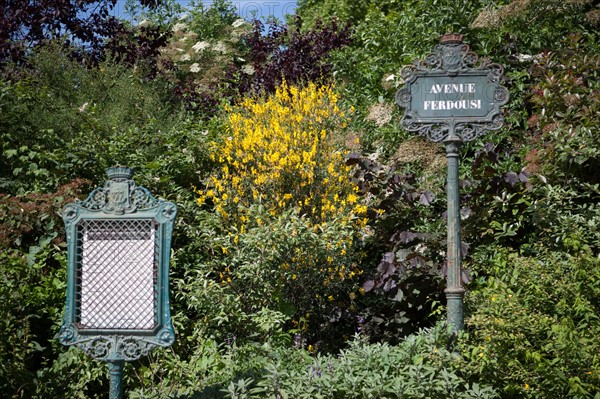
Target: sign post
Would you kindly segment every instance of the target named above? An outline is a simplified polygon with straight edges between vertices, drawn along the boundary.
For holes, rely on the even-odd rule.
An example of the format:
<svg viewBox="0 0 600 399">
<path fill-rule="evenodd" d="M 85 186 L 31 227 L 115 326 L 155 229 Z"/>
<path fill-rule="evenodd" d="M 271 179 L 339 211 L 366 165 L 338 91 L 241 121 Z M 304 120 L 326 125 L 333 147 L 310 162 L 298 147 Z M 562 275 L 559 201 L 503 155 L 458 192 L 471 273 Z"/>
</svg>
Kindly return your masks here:
<svg viewBox="0 0 600 399">
<path fill-rule="evenodd" d="M 447 282 L 445 292 L 447 300 L 447 314 L 448 322 L 454 332 L 464 329 L 463 306 L 464 288 L 462 284 L 462 265 L 460 229 L 460 203 L 458 175 L 460 145 L 464 142 L 472 140 L 490 130 L 497 130 L 505 124 L 499 108 L 509 100 L 509 91 L 499 84 L 503 74 L 503 66 L 487 61 L 479 61 L 477 55 L 469 50 L 469 46 L 463 43 L 462 34 L 448 34 L 440 37 L 440 42 L 426 58 L 403 68 L 402 74 L 405 84 L 396 94 L 396 104 L 406 109 L 401 124 L 407 131 L 414 131 L 434 142 L 439 142 L 445 144 L 448 164 L 447 185 L 448 206 L 447 211 L 448 230 L 447 243 Z"/>
<path fill-rule="evenodd" d="M 148 354 L 153 348 L 170 346 L 174 341 L 174 332 L 171 320 L 168 287 L 168 272 L 172 231 L 177 209 L 173 203 L 155 199 L 145 188 L 137 186 L 132 179 L 132 169 L 122 167 L 107 168 L 108 182 L 90 193 L 86 200 L 69 204 L 64 207 L 63 214 L 66 229 L 68 250 L 68 273 L 66 307 L 58 338 L 63 345 L 76 346 L 92 357 L 108 363 L 110 379 L 109 399 L 122 399 L 122 378 L 124 362 L 136 360 Z"/>
</svg>

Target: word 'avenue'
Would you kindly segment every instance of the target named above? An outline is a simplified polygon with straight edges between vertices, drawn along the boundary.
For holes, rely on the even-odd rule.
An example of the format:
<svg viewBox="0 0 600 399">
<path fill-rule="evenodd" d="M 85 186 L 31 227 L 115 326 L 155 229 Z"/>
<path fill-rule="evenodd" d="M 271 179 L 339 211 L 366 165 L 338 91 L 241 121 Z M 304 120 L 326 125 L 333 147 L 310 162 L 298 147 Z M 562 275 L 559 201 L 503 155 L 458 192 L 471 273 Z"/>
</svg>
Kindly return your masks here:
<svg viewBox="0 0 600 399">
<path fill-rule="evenodd" d="M 434 94 L 439 94 L 444 93 L 448 94 L 457 93 L 475 93 L 475 83 L 453 83 L 449 84 L 432 84 L 429 93 Z"/>
</svg>

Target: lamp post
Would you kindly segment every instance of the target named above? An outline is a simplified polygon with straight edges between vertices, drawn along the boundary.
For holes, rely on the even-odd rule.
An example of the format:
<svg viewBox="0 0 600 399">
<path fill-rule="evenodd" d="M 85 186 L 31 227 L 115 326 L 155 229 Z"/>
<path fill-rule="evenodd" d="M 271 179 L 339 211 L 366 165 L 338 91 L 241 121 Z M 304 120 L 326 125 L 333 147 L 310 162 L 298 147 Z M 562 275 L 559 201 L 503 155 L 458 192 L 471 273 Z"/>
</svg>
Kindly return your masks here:
<svg viewBox="0 0 600 399">
<path fill-rule="evenodd" d="M 464 44 L 462 35 L 451 33 L 440 37 L 440 43 L 422 60 L 418 60 L 402 69 L 403 86 L 396 94 L 396 103 L 406 109 L 401 124 L 404 129 L 417 132 L 432 141 L 445 144 L 448 165 L 447 184 L 447 219 L 448 223 L 447 246 L 447 273 L 446 284 L 447 314 L 448 322 L 454 332 L 464 329 L 463 308 L 464 288 L 462 284 L 462 262 L 460 228 L 460 202 L 458 174 L 460 145 L 464 142 L 470 141 L 490 130 L 500 129 L 504 122 L 499 108 L 509 100 L 508 90 L 499 84 L 503 74 L 503 67 L 488 60 L 480 61 L 475 53 L 471 52 L 468 45 Z"/>
<path fill-rule="evenodd" d="M 137 186 L 132 179 L 133 171 L 125 167 L 107 168 L 108 182 L 91 192 L 86 200 L 69 204 L 64 207 L 63 214 L 66 229 L 68 250 L 68 273 L 66 306 L 58 338 L 63 345 L 76 346 L 92 357 L 108 363 L 110 380 L 109 399 L 121 399 L 123 395 L 122 378 L 125 361 L 132 361 L 148 354 L 153 348 L 170 346 L 174 341 L 174 333 L 170 313 L 168 285 L 168 272 L 172 232 L 177 209 L 174 203 L 155 199 L 145 188 Z"/>
</svg>

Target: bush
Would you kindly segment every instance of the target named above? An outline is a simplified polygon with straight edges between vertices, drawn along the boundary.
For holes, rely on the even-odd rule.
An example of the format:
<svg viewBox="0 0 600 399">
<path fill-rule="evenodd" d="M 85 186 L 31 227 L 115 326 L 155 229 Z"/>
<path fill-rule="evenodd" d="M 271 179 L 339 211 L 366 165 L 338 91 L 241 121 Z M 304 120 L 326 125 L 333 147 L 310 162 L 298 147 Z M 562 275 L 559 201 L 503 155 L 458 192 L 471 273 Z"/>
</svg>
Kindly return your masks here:
<svg viewBox="0 0 600 399">
<path fill-rule="evenodd" d="M 386 344 L 367 344 L 358 336 L 350 343 L 349 347 L 338 354 L 313 358 L 294 351 L 283 351 L 269 356 L 262 371 L 244 379 L 233 380 L 224 390 L 226 398 L 270 398 L 285 397 L 301 399 L 321 398 L 325 399 L 374 398 L 493 398 L 498 396 L 491 387 L 470 382 L 467 374 L 460 371 L 464 364 L 460 357 L 447 349 L 449 336 L 441 326 L 435 329 L 422 331 L 408 338 L 396 346 L 390 346 Z"/>
<path fill-rule="evenodd" d="M 0 161 L 0 190 L 13 194 L 36 190 L 42 192 L 55 190 L 58 186 L 79 177 L 95 181 L 104 177 L 104 169 L 111 165 L 127 163 L 135 150 L 149 152 L 139 147 L 150 150 L 155 154 L 146 154 L 150 157 L 161 152 L 168 143 L 164 143 L 170 130 L 181 121 L 181 114 L 167 102 L 159 91 L 162 87 L 160 82 L 146 82 L 126 67 L 108 61 L 96 67 L 89 68 L 71 59 L 58 46 L 51 46 L 40 50 L 30 58 L 32 65 L 29 69 L 14 68 L 5 70 L 5 77 L 0 84 L 0 95 L 2 99 L 0 117 L 0 150 L 3 156 Z M 124 148 L 115 148 L 117 144 L 127 141 Z"/>
<path fill-rule="evenodd" d="M 600 279 L 600 261 L 585 250 L 573 256 L 541 249 L 533 256 L 523 256 L 496 248 L 487 251 L 487 257 L 481 259 L 477 266 L 482 271 L 491 274 L 491 278 L 479 281 L 478 288 L 466 297 L 469 313 L 467 324 L 470 337 L 465 348 L 471 371 L 481 373 L 481 380 L 498 388 L 502 397 L 545 398 L 592 398 L 600 390 L 600 360 L 597 355 L 600 349 L 596 338 L 600 332 Z"/>
<path fill-rule="evenodd" d="M 358 295 L 356 283 L 361 272 L 358 247 L 362 239 L 366 208 L 350 178 L 350 168 L 344 164 L 343 133 L 347 116 L 336 106 L 337 98 L 332 89 L 311 84 L 302 89 L 284 85 L 272 96 L 265 100 L 246 100 L 237 108 L 228 110 L 228 132 L 213 147 L 211 157 L 219 167 L 204 180 L 204 186 L 199 192 L 199 204 L 215 211 L 211 225 L 214 229 L 211 252 L 214 257 L 206 267 L 199 270 L 206 284 L 213 282 L 214 297 L 230 298 L 232 302 L 222 308 L 228 318 L 238 313 L 236 336 L 248 336 L 243 318 L 253 318 L 252 313 L 264 308 L 278 311 L 293 319 L 295 329 L 309 334 L 313 345 L 320 339 L 324 329 L 333 331 L 325 321 L 338 321 Z M 333 343 L 331 338 L 321 337 Z M 231 319 L 221 323 L 232 323 Z"/>
</svg>

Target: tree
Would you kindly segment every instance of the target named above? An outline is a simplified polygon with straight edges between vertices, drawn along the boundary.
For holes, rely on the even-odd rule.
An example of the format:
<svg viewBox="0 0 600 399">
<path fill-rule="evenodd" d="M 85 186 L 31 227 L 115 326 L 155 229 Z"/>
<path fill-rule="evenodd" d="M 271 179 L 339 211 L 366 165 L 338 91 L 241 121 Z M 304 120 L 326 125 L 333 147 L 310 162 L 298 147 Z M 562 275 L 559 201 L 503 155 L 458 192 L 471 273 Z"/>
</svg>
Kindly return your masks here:
<svg viewBox="0 0 600 399">
<path fill-rule="evenodd" d="M 53 39 L 60 39 L 67 45 L 76 45 L 96 57 L 100 57 L 105 47 L 119 47 L 114 45 L 116 39 L 121 39 L 131 33 L 132 29 L 125 26 L 123 22 L 109 12 L 115 8 L 117 0 L 5 0 L 0 7 L 0 64 L 12 61 L 17 62 L 24 62 L 29 50 L 46 41 Z M 157 8 L 163 0 L 139 0 L 142 5 L 151 8 Z M 156 40 L 155 29 L 147 28 L 142 31 L 143 36 Z M 147 40 L 142 40 L 142 47 L 148 47 Z"/>
</svg>

